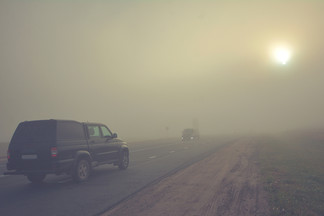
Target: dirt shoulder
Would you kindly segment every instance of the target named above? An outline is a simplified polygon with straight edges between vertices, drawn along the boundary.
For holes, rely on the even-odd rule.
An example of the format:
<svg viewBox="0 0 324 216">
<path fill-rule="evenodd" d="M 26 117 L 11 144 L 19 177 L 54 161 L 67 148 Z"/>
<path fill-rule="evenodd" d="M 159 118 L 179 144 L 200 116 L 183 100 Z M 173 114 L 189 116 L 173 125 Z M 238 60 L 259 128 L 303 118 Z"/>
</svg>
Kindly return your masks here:
<svg viewBox="0 0 324 216">
<path fill-rule="evenodd" d="M 172 215 L 176 216 L 185 215 L 231 215 L 235 216 L 248 215 L 269 215 L 268 205 L 265 198 L 265 193 L 262 186 L 259 171 L 257 160 L 258 153 L 257 144 L 248 139 L 238 141 L 232 144 L 225 146 L 214 154 L 162 180 L 158 183 L 148 187 L 138 193 L 129 199 L 102 215 L 124 216 L 129 215 L 135 216 Z"/>
</svg>

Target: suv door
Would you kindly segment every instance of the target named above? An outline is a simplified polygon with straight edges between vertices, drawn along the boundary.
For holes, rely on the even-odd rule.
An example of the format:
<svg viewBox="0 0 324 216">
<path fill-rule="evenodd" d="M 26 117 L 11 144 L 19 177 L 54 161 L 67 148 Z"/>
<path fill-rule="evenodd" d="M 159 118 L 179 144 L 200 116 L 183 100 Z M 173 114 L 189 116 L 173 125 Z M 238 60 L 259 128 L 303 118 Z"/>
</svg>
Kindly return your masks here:
<svg viewBox="0 0 324 216">
<path fill-rule="evenodd" d="M 119 147 L 118 143 L 114 137 L 112 133 L 109 129 L 109 128 L 104 125 L 101 125 L 100 127 L 103 137 L 106 139 L 105 142 L 104 150 L 106 154 L 105 157 L 105 159 L 110 161 L 113 160 L 118 160 L 118 157 Z"/>
<path fill-rule="evenodd" d="M 88 134 L 89 144 L 89 148 L 92 155 L 94 161 L 96 161 L 100 162 L 105 160 L 104 155 L 105 155 L 104 148 L 106 138 L 103 137 L 101 133 L 100 127 L 99 125 L 91 124 L 87 124 L 86 127 Z"/>
</svg>

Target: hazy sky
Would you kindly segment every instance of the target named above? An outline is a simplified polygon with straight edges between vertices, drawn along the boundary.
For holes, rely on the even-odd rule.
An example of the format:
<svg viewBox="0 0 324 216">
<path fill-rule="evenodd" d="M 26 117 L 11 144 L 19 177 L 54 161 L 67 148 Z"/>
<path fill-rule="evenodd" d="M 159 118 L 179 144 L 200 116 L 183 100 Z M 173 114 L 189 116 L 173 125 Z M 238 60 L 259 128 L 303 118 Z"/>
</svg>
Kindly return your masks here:
<svg viewBox="0 0 324 216">
<path fill-rule="evenodd" d="M 201 132 L 205 134 L 218 133 L 278 131 L 295 128 L 324 125 L 324 1 L 184 1 L 26 1 L 0 0 L 0 141 L 9 141 L 19 121 L 56 118 L 106 123 L 111 129 L 125 139 L 179 136 L 183 128 L 192 127 L 193 118 L 198 119 Z M 277 43 L 290 47 L 292 55 L 290 60 L 285 66 L 273 61 L 270 51 Z M 165 127 L 169 127 L 168 135 Z"/>
</svg>

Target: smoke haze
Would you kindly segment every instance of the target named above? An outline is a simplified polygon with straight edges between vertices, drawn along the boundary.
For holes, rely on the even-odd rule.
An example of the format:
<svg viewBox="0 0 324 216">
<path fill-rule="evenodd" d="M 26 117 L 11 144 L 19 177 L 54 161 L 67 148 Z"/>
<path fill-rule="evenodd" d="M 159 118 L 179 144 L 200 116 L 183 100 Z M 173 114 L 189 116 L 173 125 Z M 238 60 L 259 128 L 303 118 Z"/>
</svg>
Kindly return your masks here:
<svg viewBox="0 0 324 216">
<path fill-rule="evenodd" d="M 324 77 L 322 60 L 324 55 L 324 3 L 319 1 L 223 1 L 30 1 L 1 0 L 0 8 L 0 141 L 6 141 L 10 139 L 18 123 L 25 120 L 48 119 L 69 119 L 105 123 L 122 138 L 156 138 L 170 136 L 179 136 L 183 128 L 192 127 L 193 119 L 198 119 L 201 134 L 261 132 L 273 132 L 304 127 L 318 127 L 324 125 Z M 280 65 L 272 60 L 269 50 L 275 43 L 287 43 L 292 49 L 292 59 L 285 65 Z"/>
</svg>

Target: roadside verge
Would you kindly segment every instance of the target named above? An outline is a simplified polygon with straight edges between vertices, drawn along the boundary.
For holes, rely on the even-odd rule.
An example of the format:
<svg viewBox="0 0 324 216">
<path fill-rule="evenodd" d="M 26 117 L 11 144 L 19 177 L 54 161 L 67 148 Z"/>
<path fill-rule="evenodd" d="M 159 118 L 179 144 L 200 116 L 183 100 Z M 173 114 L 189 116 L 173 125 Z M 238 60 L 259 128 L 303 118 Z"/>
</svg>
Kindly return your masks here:
<svg viewBox="0 0 324 216">
<path fill-rule="evenodd" d="M 256 145 L 252 140 L 244 139 L 231 144 L 226 145 L 204 159 L 197 162 L 164 178 L 155 184 L 149 186 L 113 208 L 102 214 L 102 216 L 115 215 L 139 215 L 143 216 L 148 215 L 247 215 L 269 215 L 268 205 L 261 181 L 257 159 L 257 150 Z"/>
</svg>

